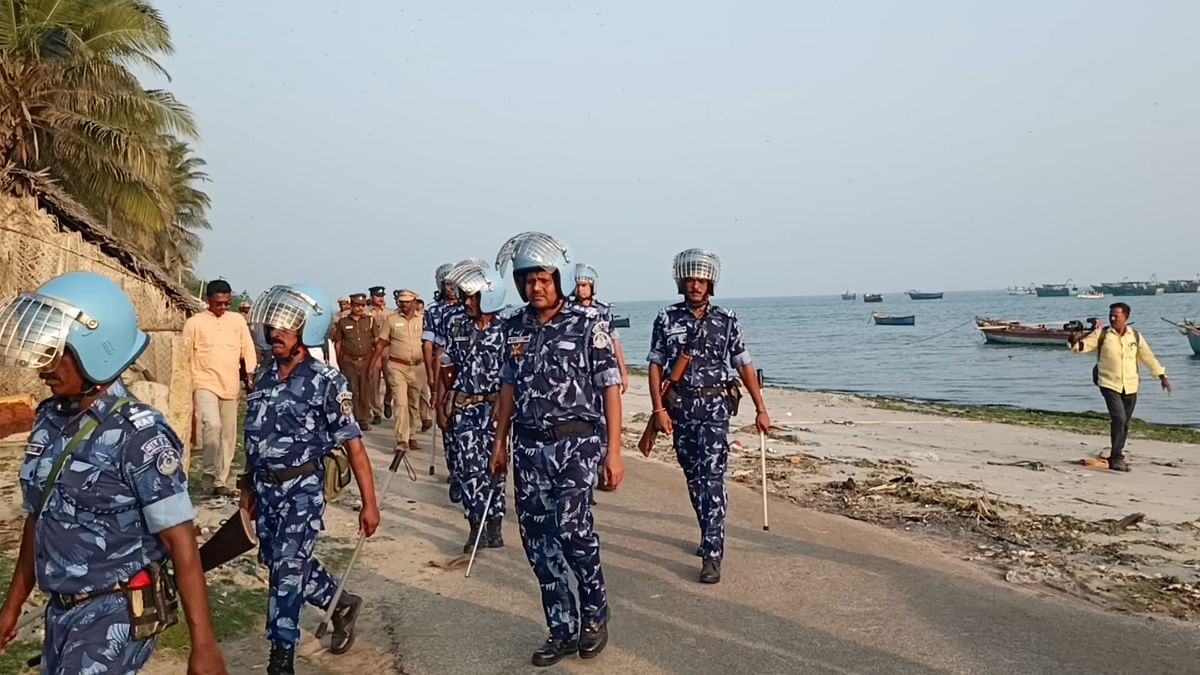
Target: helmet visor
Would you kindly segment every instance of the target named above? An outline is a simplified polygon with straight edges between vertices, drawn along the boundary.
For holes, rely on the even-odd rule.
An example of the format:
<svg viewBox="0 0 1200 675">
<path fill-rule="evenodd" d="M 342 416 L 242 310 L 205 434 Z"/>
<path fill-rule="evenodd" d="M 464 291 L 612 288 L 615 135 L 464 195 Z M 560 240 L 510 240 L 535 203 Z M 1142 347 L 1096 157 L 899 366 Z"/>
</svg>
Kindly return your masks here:
<svg viewBox="0 0 1200 675">
<path fill-rule="evenodd" d="M 272 329 L 298 331 L 310 315 L 320 314 L 322 310 L 316 300 L 288 286 L 275 286 L 265 292 L 252 307 L 249 322 L 253 329 L 263 331 L 265 336 Z"/>
<path fill-rule="evenodd" d="M 709 251 L 697 249 L 690 249 L 677 255 L 674 264 L 674 278 L 678 281 L 690 278 L 706 279 L 715 283 L 719 280 L 720 270 L 720 261 L 716 254 Z"/>
<path fill-rule="evenodd" d="M 0 365 L 11 367 L 31 368 L 46 370 L 56 367 L 64 351 L 72 323 L 78 321 L 90 330 L 98 327 L 98 323 L 77 308 L 62 301 L 35 293 L 23 293 L 0 311 Z"/>
<path fill-rule="evenodd" d="M 502 275 L 506 274 L 510 264 L 517 270 L 534 268 L 557 269 L 566 254 L 566 248 L 550 236 L 539 232 L 526 232 L 514 236 L 504 243 L 497 255 L 496 268 Z"/>
</svg>

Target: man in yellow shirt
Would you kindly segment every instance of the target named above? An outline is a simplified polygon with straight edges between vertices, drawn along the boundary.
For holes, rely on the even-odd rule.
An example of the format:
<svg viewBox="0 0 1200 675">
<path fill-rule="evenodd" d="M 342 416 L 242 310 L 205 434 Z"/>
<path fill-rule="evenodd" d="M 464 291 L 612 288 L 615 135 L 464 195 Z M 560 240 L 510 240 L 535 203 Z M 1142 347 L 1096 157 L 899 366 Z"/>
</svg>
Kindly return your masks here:
<svg viewBox="0 0 1200 675">
<path fill-rule="evenodd" d="M 1077 353 L 1098 352 L 1093 379 L 1100 389 L 1111 418 L 1111 452 L 1108 460 L 1110 469 L 1126 472 L 1130 470 L 1125 460 L 1123 451 L 1138 392 L 1140 376 L 1138 368 L 1139 362 L 1146 366 L 1151 375 L 1159 379 L 1164 390 L 1170 395 L 1172 388 L 1164 370 L 1141 334 L 1127 325 L 1131 309 L 1126 303 L 1118 302 L 1110 306 L 1109 327 L 1099 327 L 1085 337 L 1071 336 L 1070 348 Z"/>
<path fill-rule="evenodd" d="M 184 324 L 183 334 L 190 342 L 190 367 L 192 378 L 193 403 L 199 427 L 197 440 L 203 451 L 203 476 L 200 489 L 215 496 L 237 496 L 238 492 L 228 481 L 236 444 L 238 401 L 241 391 L 241 372 L 253 373 L 257 364 L 257 353 L 245 318 L 239 312 L 230 312 L 231 288 L 227 281 L 218 279 L 207 284 L 208 309 L 189 318 Z"/>
</svg>

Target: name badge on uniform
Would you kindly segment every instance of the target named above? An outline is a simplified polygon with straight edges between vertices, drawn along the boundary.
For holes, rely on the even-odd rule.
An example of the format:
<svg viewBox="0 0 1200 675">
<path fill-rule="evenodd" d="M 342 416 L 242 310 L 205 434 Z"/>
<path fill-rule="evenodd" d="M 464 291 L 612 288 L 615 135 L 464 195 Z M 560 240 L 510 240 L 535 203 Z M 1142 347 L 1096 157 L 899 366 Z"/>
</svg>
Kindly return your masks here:
<svg viewBox="0 0 1200 675">
<path fill-rule="evenodd" d="M 46 446 L 43 444 L 37 444 L 31 443 L 27 445 L 25 455 L 32 457 L 37 457 L 42 455 Z"/>
<path fill-rule="evenodd" d="M 517 337 L 509 338 L 508 343 L 510 347 L 510 354 L 513 359 L 523 357 L 526 346 L 531 340 L 531 336 L 519 336 Z"/>
</svg>

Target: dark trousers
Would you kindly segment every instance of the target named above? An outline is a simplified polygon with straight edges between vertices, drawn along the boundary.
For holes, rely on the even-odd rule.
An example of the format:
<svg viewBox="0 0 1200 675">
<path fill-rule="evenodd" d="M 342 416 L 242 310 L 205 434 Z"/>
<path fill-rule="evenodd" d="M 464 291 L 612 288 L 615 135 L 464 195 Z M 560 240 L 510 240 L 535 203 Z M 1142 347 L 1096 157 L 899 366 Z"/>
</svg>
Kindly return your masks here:
<svg viewBox="0 0 1200 675">
<path fill-rule="evenodd" d="M 1101 393 L 1105 401 L 1111 420 L 1111 450 L 1110 459 L 1123 457 L 1123 449 L 1126 442 L 1129 426 L 1137 400 L 1137 394 L 1126 394 L 1107 388 L 1100 388 Z"/>
</svg>

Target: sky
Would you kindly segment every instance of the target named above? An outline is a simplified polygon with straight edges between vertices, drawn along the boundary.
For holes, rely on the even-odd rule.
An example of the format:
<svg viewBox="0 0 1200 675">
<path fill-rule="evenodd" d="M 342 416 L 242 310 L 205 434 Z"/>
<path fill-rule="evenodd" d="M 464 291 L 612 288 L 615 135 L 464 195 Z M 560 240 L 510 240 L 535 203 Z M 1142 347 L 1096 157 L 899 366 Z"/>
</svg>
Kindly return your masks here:
<svg viewBox="0 0 1200 675">
<path fill-rule="evenodd" d="M 1200 227 L 1200 40 L 1200 2 L 1139 3 L 1087 1 L 925 2 L 435 2 L 156 1 L 172 31 L 176 53 L 162 60 L 172 81 L 144 77 L 147 86 L 167 86 L 195 112 L 201 131 L 196 152 L 208 162 L 211 225 L 196 272 L 257 293 L 272 284 L 304 280 L 337 295 L 375 285 L 412 288 L 430 297 L 435 267 L 473 255 L 492 261 L 504 240 L 526 230 L 541 230 L 570 243 L 576 258 L 599 269 L 598 297 L 619 301 L 672 298 L 672 256 L 690 246 L 713 249 L 724 261 L 718 295 L 744 297 L 886 291 L 991 289 L 1033 283 L 1195 278 Z"/>
</svg>

